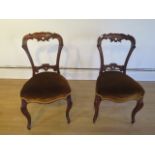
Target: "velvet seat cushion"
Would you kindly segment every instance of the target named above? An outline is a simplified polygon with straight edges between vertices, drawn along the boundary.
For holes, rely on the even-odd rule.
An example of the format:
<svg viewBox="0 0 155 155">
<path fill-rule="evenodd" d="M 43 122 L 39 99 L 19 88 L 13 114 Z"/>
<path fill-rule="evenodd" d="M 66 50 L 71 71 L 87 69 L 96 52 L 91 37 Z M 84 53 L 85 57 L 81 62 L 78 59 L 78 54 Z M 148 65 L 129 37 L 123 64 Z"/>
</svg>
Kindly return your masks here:
<svg viewBox="0 0 155 155">
<path fill-rule="evenodd" d="M 29 102 L 35 102 L 46 103 L 54 101 L 59 99 L 64 98 L 70 94 L 71 90 L 69 85 L 66 79 L 61 75 L 57 73 L 53 72 L 43 72 L 35 75 L 25 83 L 22 89 L 20 94 L 21 98 L 22 98 L 28 101 Z"/>
<path fill-rule="evenodd" d="M 125 102 L 131 100 L 137 100 L 143 97 L 145 92 L 141 85 L 134 80 L 130 77 L 129 76 L 122 73 L 123 72 L 115 71 L 105 71 L 107 72 L 102 72 L 99 76 L 97 80 L 96 87 L 96 94 L 102 97 L 102 99 L 105 99 L 110 100 L 116 102 Z"/>
</svg>

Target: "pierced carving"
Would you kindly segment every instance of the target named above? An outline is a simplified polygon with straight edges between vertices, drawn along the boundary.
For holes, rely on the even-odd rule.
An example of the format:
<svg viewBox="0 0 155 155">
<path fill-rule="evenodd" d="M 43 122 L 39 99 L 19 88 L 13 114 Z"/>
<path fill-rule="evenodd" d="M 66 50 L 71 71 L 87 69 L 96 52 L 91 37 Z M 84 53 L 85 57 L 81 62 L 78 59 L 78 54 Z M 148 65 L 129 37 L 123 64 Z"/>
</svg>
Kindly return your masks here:
<svg viewBox="0 0 155 155">
<path fill-rule="evenodd" d="M 60 47 L 61 46 L 63 46 L 63 42 L 62 38 L 59 34 L 55 33 L 45 32 L 36 32 L 36 33 L 25 35 L 23 38 L 23 46 L 25 46 L 26 45 L 28 40 L 31 40 L 36 39 L 38 41 L 49 41 L 51 39 L 58 39 Z"/>
<path fill-rule="evenodd" d="M 50 68 L 59 73 L 60 73 L 59 68 L 59 64 L 60 56 L 63 45 L 63 41 L 62 37 L 58 34 L 57 33 L 43 32 L 35 32 L 37 33 L 29 34 L 25 35 L 23 38 L 22 42 L 22 46 L 26 53 L 30 61 L 33 71 L 33 75 L 34 77 L 35 73 L 38 73 L 39 71 L 39 69 L 44 69 L 46 71 Z M 57 39 L 59 41 L 59 45 L 57 54 L 56 65 L 42 64 L 44 65 L 39 66 L 35 66 L 35 65 L 32 58 L 28 48 L 27 42 L 29 41 L 27 40 L 32 40 L 35 39 L 38 41 L 49 41 L 51 39 Z"/>
<path fill-rule="evenodd" d="M 98 44 L 100 44 L 103 39 L 108 39 L 112 42 L 121 42 L 123 40 L 129 40 L 134 46 L 135 44 L 135 40 L 131 35 L 127 35 L 120 33 L 108 33 L 110 34 L 105 34 L 101 35 L 98 39 Z"/>
<path fill-rule="evenodd" d="M 134 37 L 130 35 L 126 35 L 121 33 L 110 33 L 108 34 L 104 34 L 99 37 L 97 42 L 97 46 L 100 53 L 101 65 L 100 70 L 100 74 L 102 71 L 109 70 L 113 70 L 120 69 L 118 70 L 123 71 L 123 73 L 126 73 L 126 70 L 127 64 L 132 53 L 135 48 L 135 46 L 136 42 Z M 122 65 L 117 65 L 116 63 L 112 63 L 108 65 L 104 65 L 104 60 L 103 55 L 102 46 L 101 44 L 103 40 L 110 40 L 112 42 L 121 42 L 122 40 L 126 40 L 131 42 L 131 45 L 127 56 L 125 61 L 124 65 L 120 66 Z"/>
<path fill-rule="evenodd" d="M 44 64 L 43 63 L 42 68 L 46 71 L 50 68 L 52 67 L 48 64 Z"/>
<path fill-rule="evenodd" d="M 37 72 L 38 73 L 40 69 L 45 69 L 43 70 L 48 71 L 48 69 L 53 69 L 54 71 L 57 70 L 57 66 L 55 65 L 45 64 L 40 65 L 42 66 L 35 66 L 35 72 Z"/>
<path fill-rule="evenodd" d="M 123 70 L 123 66 L 119 65 L 118 65 L 115 63 L 111 63 L 108 65 L 104 65 L 104 70 L 118 70 L 122 71 Z"/>
</svg>

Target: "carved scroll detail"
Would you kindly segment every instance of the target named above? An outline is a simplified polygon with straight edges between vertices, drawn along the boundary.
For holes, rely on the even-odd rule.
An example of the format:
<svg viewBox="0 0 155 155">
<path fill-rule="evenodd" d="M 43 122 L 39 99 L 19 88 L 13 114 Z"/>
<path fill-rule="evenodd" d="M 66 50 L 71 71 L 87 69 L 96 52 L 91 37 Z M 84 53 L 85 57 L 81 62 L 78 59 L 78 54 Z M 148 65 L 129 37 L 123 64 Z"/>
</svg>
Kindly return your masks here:
<svg viewBox="0 0 155 155">
<path fill-rule="evenodd" d="M 25 46 L 26 45 L 28 40 L 31 40 L 36 39 L 38 41 L 49 41 L 49 39 L 58 39 L 59 41 L 59 45 L 62 46 L 63 46 L 63 42 L 62 38 L 59 34 L 55 33 L 45 32 L 36 32 L 36 33 L 25 35 L 23 38 L 23 46 Z"/>
<path fill-rule="evenodd" d="M 42 66 L 35 66 L 35 72 L 39 72 L 40 69 L 45 69 L 43 70 L 48 71 L 48 69 L 52 69 L 56 70 L 57 68 L 57 66 L 56 65 L 44 64 L 40 65 Z"/>
<path fill-rule="evenodd" d="M 120 33 L 110 33 L 108 34 L 104 34 L 99 37 L 98 42 L 99 43 L 104 39 L 108 39 L 112 42 L 121 42 L 123 40 L 127 40 L 131 41 L 132 44 L 135 45 L 135 40 L 131 35 L 127 35 Z"/>
<path fill-rule="evenodd" d="M 123 70 L 123 66 L 119 65 L 118 65 L 115 63 L 111 63 L 108 65 L 104 65 L 104 70 L 118 70 L 122 71 Z"/>
<path fill-rule="evenodd" d="M 135 48 L 135 46 L 136 42 L 134 37 L 130 35 L 126 35 L 121 33 L 110 33 L 108 34 L 104 34 L 99 37 L 97 42 L 97 46 L 100 53 L 101 64 L 100 69 L 100 74 L 102 71 L 109 70 L 115 70 L 120 69 L 118 70 L 123 71 L 123 73 L 126 73 L 126 68 L 130 57 L 132 53 Z M 126 40 L 131 42 L 131 44 L 130 48 L 128 52 L 128 54 L 126 58 L 125 62 L 122 66 L 120 65 L 115 64 L 117 63 L 112 63 L 108 65 L 104 65 L 104 60 L 102 46 L 101 44 L 103 40 L 110 40 L 112 42 L 121 42 L 122 40 Z"/>
<path fill-rule="evenodd" d="M 46 71 L 51 68 L 55 71 L 58 71 L 56 72 L 60 73 L 59 68 L 59 64 L 60 56 L 63 45 L 63 41 L 62 37 L 58 34 L 57 33 L 43 32 L 35 32 L 37 33 L 29 34 L 25 35 L 23 38 L 22 42 L 22 46 L 26 53 L 30 61 L 33 71 L 33 76 L 40 71 L 38 70 L 40 69 L 44 69 Z M 32 40 L 35 39 L 38 41 L 49 41 L 51 39 L 56 39 L 60 42 L 59 43 L 57 54 L 56 63 L 55 65 L 43 64 L 40 66 L 35 66 L 35 65 L 32 58 L 27 44 L 28 40 Z"/>
</svg>

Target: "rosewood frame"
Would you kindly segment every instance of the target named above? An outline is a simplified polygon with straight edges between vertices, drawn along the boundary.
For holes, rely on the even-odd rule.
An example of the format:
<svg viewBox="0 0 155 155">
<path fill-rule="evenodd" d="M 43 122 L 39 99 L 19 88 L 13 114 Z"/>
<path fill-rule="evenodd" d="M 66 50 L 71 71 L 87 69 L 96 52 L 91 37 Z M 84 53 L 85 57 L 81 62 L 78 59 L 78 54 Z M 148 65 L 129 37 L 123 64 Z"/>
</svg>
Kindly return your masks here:
<svg viewBox="0 0 155 155">
<path fill-rule="evenodd" d="M 126 73 L 126 68 L 130 57 L 132 53 L 136 46 L 135 47 L 136 42 L 134 37 L 130 35 L 127 35 L 120 33 L 121 34 L 117 33 L 110 33 L 108 34 L 104 34 L 99 37 L 97 42 L 97 46 L 99 51 L 100 57 L 100 73 L 107 70 L 107 69 L 114 70 L 118 69 L 124 73 L 125 75 Z M 108 40 L 108 39 L 112 42 L 121 42 L 122 40 L 126 40 L 131 42 L 131 44 L 128 54 L 124 63 L 124 65 L 117 65 L 116 63 L 112 63 L 108 65 L 106 65 L 104 64 L 104 60 L 102 46 L 102 41 L 104 40 Z"/>
<path fill-rule="evenodd" d="M 24 36 L 22 42 L 22 47 L 25 51 L 28 57 L 32 67 L 33 73 L 32 75 L 34 76 L 35 74 L 39 72 L 40 69 L 44 69 L 46 71 L 51 68 L 52 69 L 58 73 L 60 74 L 59 65 L 61 51 L 63 47 L 63 41 L 62 37 L 58 34 L 57 33 L 43 32 L 35 32 L 37 33 L 29 34 Z M 57 56 L 56 63 L 55 65 L 43 64 L 40 66 L 35 66 L 35 65 L 32 58 L 28 48 L 27 42 L 29 41 L 27 40 L 32 40 L 35 39 L 38 41 L 49 41 L 51 39 L 57 39 L 59 43 Z"/>
<path fill-rule="evenodd" d="M 130 57 L 132 53 L 136 46 L 136 42 L 134 37 L 130 35 L 126 35 L 121 33 L 110 33 L 108 34 L 104 34 L 99 37 L 97 42 L 97 46 L 99 51 L 100 57 L 100 69 L 99 76 L 100 76 L 102 72 L 107 70 L 107 69 L 111 71 L 112 70 L 118 70 L 118 69 L 125 74 L 126 74 L 126 68 Z M 108 40 L 108 39 L 112 42 L 121 42 L 122 40 L 126 40 L 131 42 L 131 45 L 128 54 L 124 63 L 124 65 L 117 65 L 116 63 L 112 63 L 108 65 L 105 65 L 104 63 L 104 59 L 103 55 L 102 44 L 101 46 L 103 40 Z M 131 118 L 131 123 L 133 124 L 135 121 L 135 116 L 138 111 L 141 110 L 144 105 L 143 100 L 143 98 L 141 98 L 137 100 L 137 103 L 135 107 L 132 111 Z M 101 96 L 98 96 L 96 93 L 95 97 L 94 106 L 95 111 L 93 119 L 93 123 L 95 123 L 98 117 L 99 109 L 100 104 L 102 100 Z"/>
<path fill-rule="evenodd" d="M 21 108 L 20 106 L 21 111 L 26 118 L 27 120 L 27 129 L 29 129 L 30 131 L 31 127 L 31 116 L 27 108 L 27 106 L 29 103 L 24 99 L 22 99 L 21 102 Z M 69 113 L 72 107 L 72 100 L 71 95 L 68 95 L 66 98 L 67 103 L 66 112 L 66 116 L 67 122 L 69 125 L 71 121 L 70 118 Z"/>
<path fill-rule="evenodd" d="M 37 33 L 29 34 L 24 36 L 22 42 L 22 47 L 25 51 L 28 57 L 32 67 L 32 76 L 33 76 L 38 73 L 40 69 L 44 69 L 46 72 L 49 69 L 53 69 L 55 71 L 59 74 L 60 74 L 59 65 L 60 58 L 62 47 L 63 49 L 63 41 L 62 37 L 58 34 L 57 33 L 43 32 L 35 32 Z M 32 58 L 27 45 L 28 40 L 32 40 L 35 39 L 38 41 L 49 41 L 51 39 L 57 39 L 59 43 L 58 50 L 57 54 L 56 63 L 55 65 L 43 64 L 39 66 L 35 66 L 35 65 Z M 21 111 L 26 118 L 27 120 L 27 129 L 31 129 L 31 117 L 30 113 L 29 113 L 27 108 L 28 102 L 24 99 L 22 99 L 21 104 Z M 66 118 L 69 125 L 70 121 L 71 123 L 69 113 L 72 107 L 72 100 L 71 95 L 68 95 L 66 98 L 67 103 L 66 114 Z"/>
</svg>

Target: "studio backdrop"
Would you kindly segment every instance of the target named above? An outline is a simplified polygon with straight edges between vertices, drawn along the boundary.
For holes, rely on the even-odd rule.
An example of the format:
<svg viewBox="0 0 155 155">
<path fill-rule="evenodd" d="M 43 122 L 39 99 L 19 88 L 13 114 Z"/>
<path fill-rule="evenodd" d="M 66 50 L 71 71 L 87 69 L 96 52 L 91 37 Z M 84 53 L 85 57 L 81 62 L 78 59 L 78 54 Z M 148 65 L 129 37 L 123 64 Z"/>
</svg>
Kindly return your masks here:
<svg viewBox="0 0 155 155">
<path fill-rule="evenodd" d="M 30 68 L 30 63 L 22 47 L 22 40 L 23 36 L 29 33 L 40 32 L 54 32 L 58 33 L 63 37 L 64 45 L 61 55 L 60 64 L 61 73 L 68 79 L 75 80 L 95 80 L 97 77 L 99 72 L 100 62 L 99 53 L 97 47 L 97 40 L 99 36 L 105 33 L 120 33 L 129 34 L 135 37 L 136 41 L 136 48 L 133 53 L 129 61 L 127 68 L 127 74 L 139 81 L 155 81 L 155 42 L 154 38 L 155 32 L 155 20 L 133 20 L 101 19 L 96 20 L 90 19 L 91 20 L 83 19 L 79 20 L 69 19 L 51 19 L 45 20 L 41 19 L 21 20 L 16 20 L 12 19 L 10 20 L 0 20 L 0 78 L 23 79 L 31 77 L 32 72 Z M 29 42 L 29 46 L 32 52 L 32 55 L 35 59 L 35 63 L 39 65 L 41 63 L 49 63 L 54 64 L 55 62 L 57 43 L 55 40 L 51 40 L 48 42 L 42 43 L 34 40 Z M 113 43 L 107 42 L 103 44 L 104 48 L 105 63 L 116 62 L 119 64 L 123 63 L 128 49 L 131 45 L 123 41 L 121 44 L 113 45 Z"/>
</svg>

